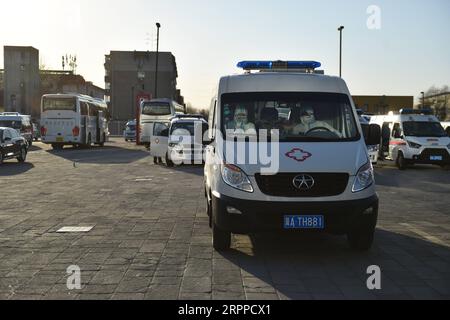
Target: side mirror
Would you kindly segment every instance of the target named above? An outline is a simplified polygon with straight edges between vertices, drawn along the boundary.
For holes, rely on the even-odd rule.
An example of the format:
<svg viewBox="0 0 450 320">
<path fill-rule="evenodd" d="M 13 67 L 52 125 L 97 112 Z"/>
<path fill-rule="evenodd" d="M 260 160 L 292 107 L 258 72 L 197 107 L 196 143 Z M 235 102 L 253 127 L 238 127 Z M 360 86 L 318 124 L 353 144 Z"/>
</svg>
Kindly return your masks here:
<svg viewBox="0 0 450 320">
<path fill-rule="evenodd" d="M 368 134 L 366 138 L 366 143 L 368 146 L 373 145 L 379 145 L 381 140 L 381 128 L 379 125 L 375 124 L 371 124 L 368 128 Z"/>
</svg>

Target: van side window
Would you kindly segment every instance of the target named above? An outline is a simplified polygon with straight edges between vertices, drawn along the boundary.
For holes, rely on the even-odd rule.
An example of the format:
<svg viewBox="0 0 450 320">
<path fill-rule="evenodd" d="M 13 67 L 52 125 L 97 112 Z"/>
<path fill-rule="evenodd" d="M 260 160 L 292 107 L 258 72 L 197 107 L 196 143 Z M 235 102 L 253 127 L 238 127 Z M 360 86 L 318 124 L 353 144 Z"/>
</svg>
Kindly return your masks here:
<svg viewBox="0 0 450 320">
<path fill-rule="evenodd" d="M 169 135 L 169 129 L 167 125 L 162 123 L 155 123 L 154 126 L 154 133 L 153 131 L 154 136 L 162 136 L 164 137 Z"/>
<path fill-rule="evenodd" d="M 392 137 L 395 139 L 400 139 L 402 135 L 402 131 L 399 123 L 395 123 L 392 131 Z"/>
</svg>

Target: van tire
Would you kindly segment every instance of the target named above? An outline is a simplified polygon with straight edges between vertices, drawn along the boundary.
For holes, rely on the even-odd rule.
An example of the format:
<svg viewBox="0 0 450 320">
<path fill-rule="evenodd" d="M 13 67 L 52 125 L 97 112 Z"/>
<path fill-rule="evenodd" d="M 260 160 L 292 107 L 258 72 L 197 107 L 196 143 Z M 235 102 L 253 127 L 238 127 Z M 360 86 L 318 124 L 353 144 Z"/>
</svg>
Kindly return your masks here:
<svg viewBox="0 0 450 320">
<path fill-rule="evenodd" d="M 229 250 L 231 246 L 231 232 L 224 231 L 217 227 L 218 226 L 214 223 L 213 222 L 212 231 L 213 235 L 212 238 L 213 246 L 215 250 L 219 252 Z"/>
<path fill-rule="evenodd" d="M 26 160 L 27 155 L 27 151 L 25 147 L 22 147 L 20 151 L 20 153 L 18 157 L 17 158 L 18 162 L 20 163 L 24 163 Z"/>
<path fill-rule="evenodd" d="M 0 150 L 0 165 L 4 164 L 3 163 L 3 155 Z"/>
<path fill-rule="evenodd" d="M 347 235 L 348 243 L 351 249 L 357 251 L 366 251 L 370 250 L 373 244 L 374 239 L 375 229 L 372 225 L 368 226 L 361 226 L 350 231 Z"/>
<path fill-rule="evenodd" d="M 170 167 L 174 167 L 174 163 L 170 160 L 168 153 L 166 153 L 166 159 L 165 157 L 167 167 L 172 168 Z"/>
<path fill-rule="evenodd" d="M 29 140 L 28 143 L 29 147 L 31 147 L 33 144 L 33 139 Z"/>
<path fill-rule="evenodd" d="M 407 166 L 407 161 L 404 157 L 404 156 L 402 152 L 399 152 L 397 157 L 396 164 L 399 170 L 406 170 Z"/>
</svg>

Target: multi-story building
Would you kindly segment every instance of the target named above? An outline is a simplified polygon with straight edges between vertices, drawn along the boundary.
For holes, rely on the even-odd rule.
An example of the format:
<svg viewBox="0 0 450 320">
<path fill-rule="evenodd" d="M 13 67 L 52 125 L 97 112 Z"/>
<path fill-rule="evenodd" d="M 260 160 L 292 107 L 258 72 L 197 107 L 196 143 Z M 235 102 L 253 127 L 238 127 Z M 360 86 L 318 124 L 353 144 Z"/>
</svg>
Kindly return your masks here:
<svg viewBox="0 0 450 320">
<path fill-rule="evenodd" d="M 85 94 L 91 96 L 95 98 L 104 99 L 104 95 L 105 93 L 104 89 L 94 85 L 93 83 L 85 80 L 83 76 L 74 74 L 72 71 L 56 70 L 40 70 L 41 84 L 41 95 L 45 94 L 62 93 L 76 93 Z"/>
<path fill-rule="evenodd" d="M 34 117 L 38 117 L 40 113 L 40 98 L 39 100 L 40 88 L 39 61 L 39 51 L 32 47 L 4 46 L 4 93 L 3 104 L 6 111 L 12 111 L 30 115 Z"/>
<path fill-rule="evenodd" d="M 0 103 L 0 110 L 15 112 L 19 112 L 23 114 L 31 115 L 33 119 L 40 119 L 40 99 L 43 94 L 62 93 L 77 93 L 89 95 L 96 98 L 104 99 L 104 89 L 96 86 L 91 82 L 86 81 L 81 75 L 76 75 L 73 71 L 55 70 L 39 70 L 39 51 L 32 47 L 4 46 L 4 69 L 0 70 L 0 98 L 3 97 Z"/>
<path fill-rule="evenodd" d="M 139 97 L 144 96 L 155 98 L 169 98 L 183 104 L 183 98 L 177 88 L 177 79 L 178 75 L 175 57 L 169 52 L 158 52 L 158 73 L 156 76 L 156 52 L 142 51 L 111 51 L 105 58 L 105 98 L 110 108 L 112 120 L 121 121 L 125 121 L 135 118 Z M 157 92 L 155 92 L 155 81 L 157 75 Z"/>
</svg>

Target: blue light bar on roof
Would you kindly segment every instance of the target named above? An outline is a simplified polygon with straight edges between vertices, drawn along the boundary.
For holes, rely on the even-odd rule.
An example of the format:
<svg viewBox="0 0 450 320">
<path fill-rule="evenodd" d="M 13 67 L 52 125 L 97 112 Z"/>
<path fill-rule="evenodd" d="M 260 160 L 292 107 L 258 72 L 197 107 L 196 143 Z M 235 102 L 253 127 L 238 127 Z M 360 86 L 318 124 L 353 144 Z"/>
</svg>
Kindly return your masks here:
<svg viewBox="0 0 450 320">
<path fill-rule="evenodd" d="M 246 70 L 263 70 L 284 69 L 316 69 L 321 67 L 321 63 L 316 61 L 242 61 L 237 64 L 237 67 Z"/>
</svg>

